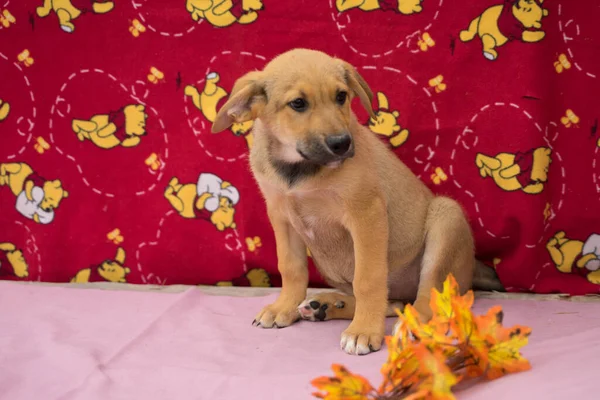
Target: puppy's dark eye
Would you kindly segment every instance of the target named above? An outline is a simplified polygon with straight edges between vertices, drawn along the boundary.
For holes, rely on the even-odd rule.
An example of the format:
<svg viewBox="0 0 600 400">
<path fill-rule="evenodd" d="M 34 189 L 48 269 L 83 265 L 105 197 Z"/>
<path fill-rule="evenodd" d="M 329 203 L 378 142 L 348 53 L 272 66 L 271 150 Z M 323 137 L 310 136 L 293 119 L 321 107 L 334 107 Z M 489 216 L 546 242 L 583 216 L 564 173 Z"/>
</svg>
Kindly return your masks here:
<svg viewBox="0 0 600 400">
<path fill-rule="evenodd" d="M 301 112 L 306 110 L 308 106 L 308 104 L 305 100 L 301 98 L 297 98 L 289 103 L 289 106 L 294 110 L 298 112 Z"/>
<path fill-rule="evenodd" d="M 347 97 L 347 92 L 341 91 L 336 96 L 336 101 L 339 105 L 343 105 L 346 101 Z"/>
</svg>

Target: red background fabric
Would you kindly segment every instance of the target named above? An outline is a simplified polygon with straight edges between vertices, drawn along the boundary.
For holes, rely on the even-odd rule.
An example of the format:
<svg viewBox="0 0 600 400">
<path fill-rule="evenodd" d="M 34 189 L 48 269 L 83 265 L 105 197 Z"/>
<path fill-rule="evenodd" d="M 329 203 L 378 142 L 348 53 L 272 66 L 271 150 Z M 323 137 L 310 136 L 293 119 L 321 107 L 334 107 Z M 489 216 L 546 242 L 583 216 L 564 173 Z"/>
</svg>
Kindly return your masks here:
<svg viewBox="0 0 600 400">
<path fill-rule="evenodd" d="M 236 79 L 247 71 L 262 67 L 274 56 L 295 46 L 319 49 L 354 64 L 376 93 L 384 93 L 401 129 L 408 129 L 408 138 L 393 150 L 434 192 L 451 196 L 463 204 L 473 225 L 479 257 L 496 266 L 500 278 L 510 291 L 598 293 L 600 288 L 589 275 L 600 252 L 593 249 L 580 268 L 576 264 L 589 237 L 599 230 L 598 104 L 600 44 L 596 26 L 600 16 L 600 6 L 593 0 L 576 2 L 545 0 L 543 6 L 549 13 L 542 21 L 543 40 L 532 44 L 516 40 L 497 48 L 498 58 L 492 62 L 483 56 L 480 37 L 464 43 L 458 35 L 480 14 L 503 0 L 460 2 L 424 0 L 421 12 L 408 15 L 382 9 L 337 11 L 336 1 L 266 1 L 253 23 L 240 23 L 252 1 L 234 2 L 231 12 L 241 19 L 226 27 L 216 27 L 204 18 L 194 22 L 183 1 L 115 0 L 115 8 L 105 13 L 85 12 L 71 22 L 75 28 L 71 33 L 61 30 L 55 10 L 42 19 L 36 10 L 44 1 L 0 0 L 0 99 L 11 108 L 0 124 L 0 164 L 24 163 L 44 179 L 59 180 L 68 194 L 56 209 L 52 223 L 40 224 L 16 211 L 16 196 L 0 177 L 0 243 L 4 243 L 3 256 L 12 251 L 9 242 L 22 251 L 28 267 L 28 277 L 17 277 L 6 259 L 0 267 L 2 278 L 61 282 L 71 280 L 81 269 L 95 269 L 106 260 L 114 260 L 119 247 L 125 251 L 126 282 L 167 284 L 266 283 L 263 268 L 270 276 L 271 284 L 278 284 L 274 240 L 263 201 L 247 165 L 247 138 L 227 132 L 210 135 L 210 122 L 184 92 L 189 84 L 203 92 L 207 73 L 218 72 L 218 86 L 229 92 Z M 180 217 L 163 193 L 174 176 L 182 183 L 196 184 L 201 173 L 212 173 L 237 188 L 240 200 L 235 206 L 235 226 L 219 231 L 209 219 Z M 524 152 L 542 147 L 552 150 L 547 180 L 539 194 L 502 190 L 491 177 L 482 178 L 476 160 L 478 152 L 494 158 L 496 154 Z M 137 146 L 102 149 L 89 140 L 80 141 L 72 128 L 73 120 L 87 120 L 135 104 L 145 106 L 146 132 Z M 145 162 L 154 152 L 162 165 L 154 172 Z M 152 66 L 164 75 L 154 84 L 149 77 Z M 425 32 L 435 41 L 433 46 L 420 43 Z M 121 234 L 116 243 L 107 236 L 117 228 Z M 355 104 L 358 116 L 367 124 L 368 116 Z M 41 137 L 46 148 L 41 154 L 35 147 Z M 312 284 L 322 283 L 312 268 Z M 429 81 L 442 74 L 442 86 Z M 69 1 L 54 0 L 56 10 Z M 139 22 L 145 28 L 139 34 L 133 26 Z M 560 73 L 555 63 L 567 59 Z M 375 99 L 375 111 L 385 112 Z M 567 109 L 577 116 L 568 121 Z M 260 247 L 249 243 L 260 237 Z M 30 55 L 18 58 L 27 49 Z"/>
</svg>

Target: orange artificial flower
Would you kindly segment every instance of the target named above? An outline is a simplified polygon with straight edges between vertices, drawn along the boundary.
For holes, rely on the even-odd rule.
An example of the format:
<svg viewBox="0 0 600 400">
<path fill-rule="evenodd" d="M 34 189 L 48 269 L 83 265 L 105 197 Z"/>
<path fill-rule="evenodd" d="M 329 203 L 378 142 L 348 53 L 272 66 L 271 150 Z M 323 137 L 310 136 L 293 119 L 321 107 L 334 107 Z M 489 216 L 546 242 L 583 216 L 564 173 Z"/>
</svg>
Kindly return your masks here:
<svg viewBox="0 0 600 400">
<path fill-rule="evenodd" d="M 489 380 L 498 378 L 506 374 L 531 369 L 530 363 L 520 354 L 520 349 L 527 344 L 532 329 L 524 326 L 502 327 L 503 313 L 501 306 L 492 307 L 485 315 L 475 316 L 471 310 L 474 300 L 473 292 L 469 291 L 461 297 L 458 284 L 451 274 L 444 283 L 442 291 L 432 290 L 430 305 L 433 318 L 427 323 L 423 323 L 414 307 L 407 305 L 403 312 L 398 312 L 400 325 L 395 335 L 386 337 L 388 357 L 381 369 L 383 380 L 377 392 L 364 377 L 352 374 L 341 365 L 332 365 L 335 377 L 323 377 L 313 380 L 312 384 L 320 390 L 315 396 L 326 400 L 382 400 L 386 399 L 425 400 L 455 400 L 451 388 L 463 379 L 483 376 Z"/>
</svg>

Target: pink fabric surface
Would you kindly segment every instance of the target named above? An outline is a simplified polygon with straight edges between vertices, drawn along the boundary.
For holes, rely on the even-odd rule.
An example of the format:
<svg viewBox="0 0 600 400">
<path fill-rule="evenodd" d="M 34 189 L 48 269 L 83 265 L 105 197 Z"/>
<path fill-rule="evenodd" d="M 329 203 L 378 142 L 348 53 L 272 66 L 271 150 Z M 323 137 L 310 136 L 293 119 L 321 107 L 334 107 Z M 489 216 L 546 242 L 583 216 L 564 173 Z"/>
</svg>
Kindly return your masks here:
<svg viewBox="0 0 600 400">
<path fill-rule="evenodd" d="M 252 327 L 251 322 L 256 312 L 275 297 L 241 298 L 215 297 L 192 290 L 177 294 L 79 289 L 0 283 L 0 399 L 20 400 L 25 399 L 83 399 L 88 400 L 105 399 L 309 399 L 312 389 L 309 382 L 312 378 L 330 373 L 331 363 L 340 363 L 378 383 L 380 378 L 379 369 L 386 356 L 386 350 L 363 357 L 345 355 L 339 348 L 339 335 L 348 323 L 344 321 L 331 321 L 323 323 L 302 322 L 286 329 L 266 330 Z M 457 393 L 460 399 L 591 398 L 596 392 L 597 361 L 600 357 L 600 303 L 546 302 L 506 300 L 501 301 L 477 300 L 475 307 L 478 313 L 499 302 L 504 307 L 506 324 L 522 323 L 534 328 L 530 343 L 523 352 L 534 365 L 531 371 L 506 377 L 493 382 L 479 384 Z"/>
</svg>

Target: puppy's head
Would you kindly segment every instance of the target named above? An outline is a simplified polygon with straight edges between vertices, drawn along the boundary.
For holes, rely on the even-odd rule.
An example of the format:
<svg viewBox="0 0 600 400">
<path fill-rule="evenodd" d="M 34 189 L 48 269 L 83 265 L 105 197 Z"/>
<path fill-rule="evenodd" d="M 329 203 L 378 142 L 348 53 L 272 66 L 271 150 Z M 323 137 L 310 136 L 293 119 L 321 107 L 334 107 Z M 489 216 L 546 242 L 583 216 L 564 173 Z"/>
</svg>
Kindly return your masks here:
<svg viewBox="0 0 600 400">
<path fill-rule="evenodd" d="M 353 98 L 357 96 L 371 117 L 375 117 L 371 104 L 373 95 L 366 82 L 350 64 L 317 51 L 302 49 L 297 49 L 285 53 L 275 58 L 261 71 L 249 72 L 237 81 L 226 104 L 220 109 L 212 127 L 212 133 L 223 131 L 235 123 L 240 123 L 258 118 L 271 138 L 273 156 L 280 161 L 291 163 L 307 162 L 312 164 L 333 166 L 354 155 L 354 138 L 350 128 L 355 119 L 350 105 Z"/>
</svg>

